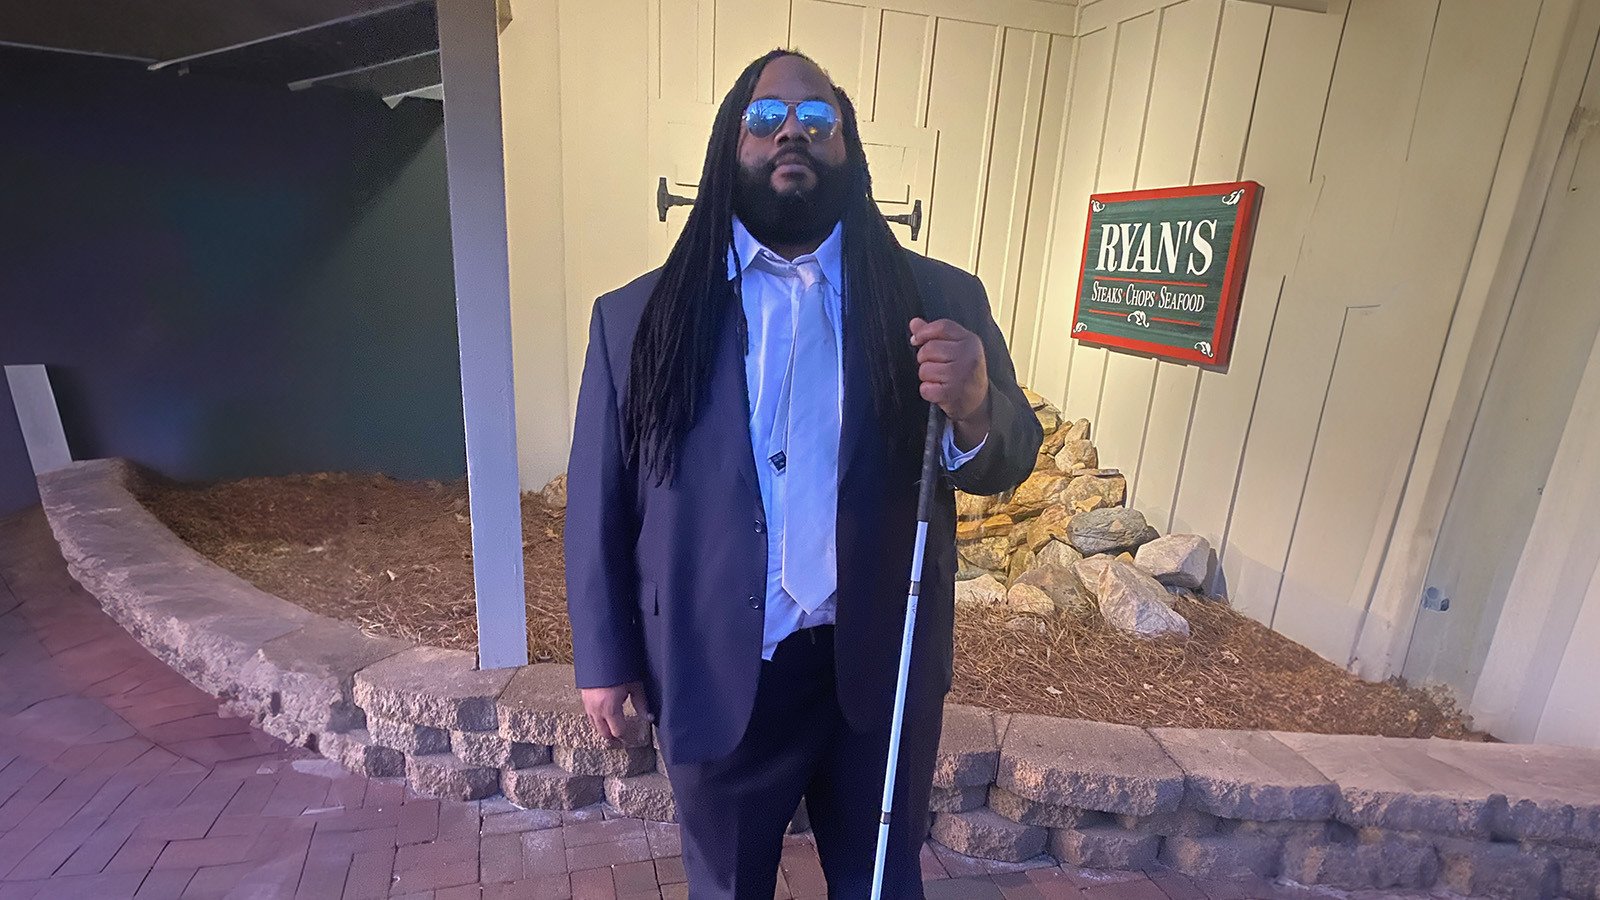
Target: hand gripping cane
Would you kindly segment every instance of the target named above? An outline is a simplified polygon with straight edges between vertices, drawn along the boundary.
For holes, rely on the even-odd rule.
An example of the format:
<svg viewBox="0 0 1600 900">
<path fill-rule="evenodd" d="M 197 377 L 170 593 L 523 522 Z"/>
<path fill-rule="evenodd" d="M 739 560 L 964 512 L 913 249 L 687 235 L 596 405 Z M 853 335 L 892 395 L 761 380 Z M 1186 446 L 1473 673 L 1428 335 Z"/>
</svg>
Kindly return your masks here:
<svg viewBox="0 0 1600 900">
<path fill-rule="evenodd" d="M 882 894 L 897 768 L 921 578 L 943 425 L 943 416 L 938 405 L 930 403 L 921 474 L 917 515 L 917 527 L 910 575 L 907 605 L 899 660 L 898 675 L 887 759 L 871 896 L 873 900 L 881 900 Z"/>
</svg>

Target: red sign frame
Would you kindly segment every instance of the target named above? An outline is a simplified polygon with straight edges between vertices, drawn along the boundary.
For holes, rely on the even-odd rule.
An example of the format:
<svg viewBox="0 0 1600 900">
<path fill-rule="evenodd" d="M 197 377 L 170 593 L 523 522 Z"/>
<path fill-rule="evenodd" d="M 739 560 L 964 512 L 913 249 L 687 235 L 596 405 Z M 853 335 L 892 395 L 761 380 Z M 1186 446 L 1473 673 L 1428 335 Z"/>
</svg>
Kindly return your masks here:
<svg viewBox="0 0 1600 900">
<path fill-rule="evenodd" d="M 1237 214 L 1218 300 L 1218 308 L 1210 342 L 1211 356 L 1198 348 L 1187 348 L 1140 340 L 1120 335 L 1101 333 L 1084 323 L 1074 325 L 1073 338 L 1086 343 L 1117 348 L 1210 367 L 1228 366 L 1237 322 L 1238 309 L 1252 248 L 1262 186 L 1253 180 L 1156 189 L 1091 194 L 1087 218 L 1072 322 L 1080 323 L 1087 267 L 1097 203 L 1104 205 L 1126 202 L 1212 195 L 1226 197 L 1238 190 Z"/>
</svg>

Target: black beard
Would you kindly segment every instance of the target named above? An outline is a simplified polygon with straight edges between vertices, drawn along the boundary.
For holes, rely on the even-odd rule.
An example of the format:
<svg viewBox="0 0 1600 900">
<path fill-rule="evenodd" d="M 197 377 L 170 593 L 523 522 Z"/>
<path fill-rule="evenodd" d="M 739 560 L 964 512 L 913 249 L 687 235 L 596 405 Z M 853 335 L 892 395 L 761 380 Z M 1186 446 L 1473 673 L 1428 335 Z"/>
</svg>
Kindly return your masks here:
<svg viewBox="0 0 1600 900">
<path fill-rule="evenodd" d="M 806 190 L 779 192 L 772 187 L 772 176 L 780 161 L 788 162 L 796 156 L 788 152 L 754 169 L 741 166 L 736 181 L 733 203 L 735 212 L 753 237 L 768 247 L 812 244 L 825 240 L 842 217 L 850 198 L 848 164 L 826 165 L 807 155 L 803 160 L 813 168 L 817 184 Z"/>
</svg>

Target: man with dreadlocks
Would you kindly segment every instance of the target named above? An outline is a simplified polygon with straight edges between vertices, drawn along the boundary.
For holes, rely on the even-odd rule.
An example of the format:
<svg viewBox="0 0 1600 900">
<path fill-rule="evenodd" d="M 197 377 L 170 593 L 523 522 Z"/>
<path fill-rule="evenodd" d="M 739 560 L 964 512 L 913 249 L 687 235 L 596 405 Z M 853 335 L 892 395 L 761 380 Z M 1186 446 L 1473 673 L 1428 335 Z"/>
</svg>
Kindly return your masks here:
<svg viewBox="0 0 1600 900">
<path fill-rule="evenodd" d="M 976 495 L 1010 490 L 1031 472 L 1042 437 L 976 277 L 901 249 L 875 204 L 854 108 L 808 57 L 780 49 L 751 62 L 725 97 L 714 120 L 697 200 L 664 266 L 595 302 L 569 468 L 565 558 L 577 682 L 588 715 L 604 739 L 638 742 L 640 720 L 624 716 L 624 700 L 653 720 L 677 806 L 691 898 L 771 898 L 786 826 L 804 798 L 831 897 L 858 898 L 869 894 L 914 535 L 927 400 L 945 410 L 944 483 L 935 493 L 909 680 L 885 884 L 888 897 L 922 897 L 919 863 L 945 695 L 951 683 L 955 508 L 951 484 Z"/>
</svg>

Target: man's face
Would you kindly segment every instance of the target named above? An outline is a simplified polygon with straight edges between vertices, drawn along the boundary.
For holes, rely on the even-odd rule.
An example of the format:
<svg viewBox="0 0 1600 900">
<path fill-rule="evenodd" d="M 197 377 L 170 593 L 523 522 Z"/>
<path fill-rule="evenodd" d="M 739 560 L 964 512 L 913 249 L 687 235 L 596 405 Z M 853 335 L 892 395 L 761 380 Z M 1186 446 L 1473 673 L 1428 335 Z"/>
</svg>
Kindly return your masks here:
<svg viewBox="0 0 1600 900">
<path fill-rule="evenodd" d="M 771 247 L 799 247 L 821 243 L 845 213 L 855 181 L 848 166 L 842 121 L 825 140 L 807 133 L 792 109 L 776 132 L 759 138 L 741 120 L 738 153 L 740 171 L 735 183 L 734 210 L 754 237 Z M 822 100 L 839 112 L 839 101 L 826 76 L 813 63 L 797 57 L 786 56 L 771 60 L 759 77 L 752 100 L 775 99 L 792 103 L 809 100 Z"/>
<path fill-rule="evenodd" d="M 765 138 L 754 137 L 741 125 L 738 158 L 742 169 L 752 173 L 770 169 L 768 181 L 771 190 L 778 195 L 807 194 L 818 186 L 818 165 L 836 168 L 844 164 L 847 155 L 841 126 L 827 140 L 815 141 L 808 136 L 792 111 L 778 131 Z M 773 60 L 764 68 L 755 88 L 752 99 L 772 98 L 792 103 L 807 100 L 824 100 L 838 110 L 839 104 L 829 80 L 816 65 L 800 57 L 784 56 Z"/>
</svg>

